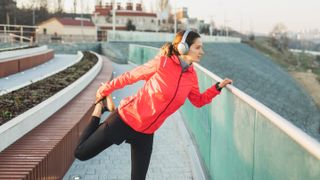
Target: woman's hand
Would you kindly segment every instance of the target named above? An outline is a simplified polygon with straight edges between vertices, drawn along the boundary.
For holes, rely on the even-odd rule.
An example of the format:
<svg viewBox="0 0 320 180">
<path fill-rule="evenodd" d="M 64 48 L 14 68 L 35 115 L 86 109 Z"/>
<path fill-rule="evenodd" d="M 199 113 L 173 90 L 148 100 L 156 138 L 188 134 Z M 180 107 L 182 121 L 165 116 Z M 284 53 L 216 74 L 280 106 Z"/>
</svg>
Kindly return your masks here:
<svg viewBox="0 0 320 180">
<path fill-rule="evenodd" d="M 103 95 L 102 97 L 101 93 L 103 90 L 105 84 L 103 83 L 101 83 L 99 88 L 98 89 L 96 93 L 95 104 L 99 102 L 102 98 L 103 100 Z"/>
<path fill-rule="evenodd" d="M 226 78 L 221 82 L 219 83 L 219 87 L 222 88 L 223 88 L 228 84 L 234 83 L 233 82 L 233 80 Z"/>
</svg>

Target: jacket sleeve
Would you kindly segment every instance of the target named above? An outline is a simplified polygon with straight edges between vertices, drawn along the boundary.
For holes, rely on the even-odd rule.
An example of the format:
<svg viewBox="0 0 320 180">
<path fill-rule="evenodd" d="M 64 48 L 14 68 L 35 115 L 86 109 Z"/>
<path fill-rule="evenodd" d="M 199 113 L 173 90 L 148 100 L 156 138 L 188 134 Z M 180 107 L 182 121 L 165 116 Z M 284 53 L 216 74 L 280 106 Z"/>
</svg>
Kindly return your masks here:
<svg viewBox="0 0 320 180">
<path fill-rule="evenodd" d="M 211 102 L 214 97 L 219 94 L 220 94 L 220 91 L 216 89 L 215 85 L 214 85 L 206 90 L 205 92 L 201 93 L 200 92 L 198 83 L 198 79 L 196 73 L 195 74 L 195 82 L 188 96 L 188 98 L 193 105 L 199 108 Z"/>
<path fill-rule="evenodd" d="M 113 92 L 114 90 L 119 89 L 127 85 L 129 85 L 141 80 L 147 80 L 156 72 L 160 62 L 160 59 L 161 58 L 157 57 L 153 59 L 144 64 L 137 67 L 129 71 L 124 73 L 119 76 L 108 82 L 106 82 L 104 86 L 99 88 L 99 92 L 102 96 L 106 96 Z"/>
</svg>

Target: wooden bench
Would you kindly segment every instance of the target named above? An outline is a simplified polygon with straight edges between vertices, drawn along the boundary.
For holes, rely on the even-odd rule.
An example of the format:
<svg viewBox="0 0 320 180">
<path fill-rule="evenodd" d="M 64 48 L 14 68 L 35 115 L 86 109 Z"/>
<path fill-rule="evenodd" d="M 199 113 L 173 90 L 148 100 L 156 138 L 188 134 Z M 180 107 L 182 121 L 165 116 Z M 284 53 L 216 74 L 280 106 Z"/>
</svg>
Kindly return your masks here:
<svg viewBox="0 0 320 180">
<path fill-rule="evenodd" d="M 30 55 L 23 56 L 21 57 L 17 57 L 10 59 L 5 59 L 1 61 L 0 62 L 0 78 L 3 77 L 20 72 L 31 68 L 46 62 L 50 60 L 54 57 L 54 51 L 52 50 L 47 50 L 42 52 Z"/>
<path fill-rule="evenodd" d="M 112 78 L 112 63 L 103 56 L 103 66 L 101 71 L 91 84 L 87 87 L 71 101 L 45 121 L 0 153 L 0 179 L 25 179 L 29 180 L 40 179 L 47 180 L 62 179 L 74 160 L 74 151 L 81 133 L 88 123 L 90 119 L 93 108 L 93 103 L 96 91 L 99 86 L 100 82 L 104 82 Z"/>
</svg>

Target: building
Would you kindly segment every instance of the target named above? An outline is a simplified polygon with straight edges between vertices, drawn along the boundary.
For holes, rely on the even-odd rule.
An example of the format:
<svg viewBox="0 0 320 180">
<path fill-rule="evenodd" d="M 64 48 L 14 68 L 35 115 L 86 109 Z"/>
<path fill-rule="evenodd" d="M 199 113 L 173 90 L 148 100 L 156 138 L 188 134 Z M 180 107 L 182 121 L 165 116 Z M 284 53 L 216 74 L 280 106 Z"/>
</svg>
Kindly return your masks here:
<svg viewBox="0 0 320 180">
<path fill-rule="evenodd" d="M 47 20 L 43 22 L 38 25 L 37 37 L 38 41 L 62 41 L 66 42 L 83 41 L 89 42 L 87 41 L 96 41 L 97 34 L 95 26 L 90 20 L 77 18 L 76 19 L 70 18 L 58 18 L 54 17 Z"/>
<path fill-rule="evenodd" d="M 188 8 L 184 7 L 180 8 L 178 8 L 176 14 L 177 20 L 179 20 L 189 18 L 188 13 Z"/>
<path fill-rule="evenodd" d="M 177 21 L 177 27 L 178 31 L 181 30 L 187 29 L 191 29 L 196 31 L 200 33 L 204 33 L 203 29 L 208 29 L 209 32 L 209 24 L 205 24 L 203 20 L 199 20 L 196 18 L 190 18 L 188 14 L 188 8 L 184 7 L 181 8 L 177 9 L 176 15 Z"/>
<path fill-rule="evenodd" d="M 188 29 L 192 29 L 198 32 L 200 32 L 200 28 L 203 23 L 203 21 L 200 21 L 196 18 L 183 18 L 179 20 L 178 27 L 179 30 Z"/>
<path fill-rule="evenodd" d="M 115 13 L 115 30 L 126 30 L 147 31 L 151 31 L 153 32 L 158 31 L 158 23 L 157 15 L 154 13 L 144 12 L 142 9 L 142 5 L 138 2 L 134 7 L 134 3 L 128 2 L 124 8 L 121 6 L 121 2 L 116 4 Z M 105 31 L 113 29 L 113 11 L 114 3 L 106 3 L 106 5 L 104 6 L 100 4 L 95 6 L 95 11 L 93 12 L 92 21 L 96 25 L 98 32 L 99 36 L 104 40 L 106 35 Z"/>
</svg>

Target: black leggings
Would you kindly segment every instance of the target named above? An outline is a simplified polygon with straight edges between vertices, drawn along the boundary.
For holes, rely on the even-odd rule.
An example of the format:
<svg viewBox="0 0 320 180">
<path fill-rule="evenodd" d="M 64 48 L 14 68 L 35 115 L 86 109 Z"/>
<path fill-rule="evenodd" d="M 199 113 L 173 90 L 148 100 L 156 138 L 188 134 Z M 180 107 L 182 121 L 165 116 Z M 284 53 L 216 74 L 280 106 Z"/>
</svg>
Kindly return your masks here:
<svg viewBox="0 0 320 180">
<path fill-rule="evenodd" d="M 149 164 L 152 151 L 153 139 L 153 134 L 144 134 L 136 131 L 123 122 L 119 115 L 117 111 L 110 114 L 106 120 L 101 124 L 99 124 L 100 118 L 96 117 L 92 117 L 91 121 L 82 134 L 78 145 L 75 151 L 75 157 L 82 161 L 87 160 L 95 156 L 107 148 L 114 144 L 118 145 L 125 141 L 131 144 L 131 180 L 144 180 L 146 176 Z"/>
</svg>

